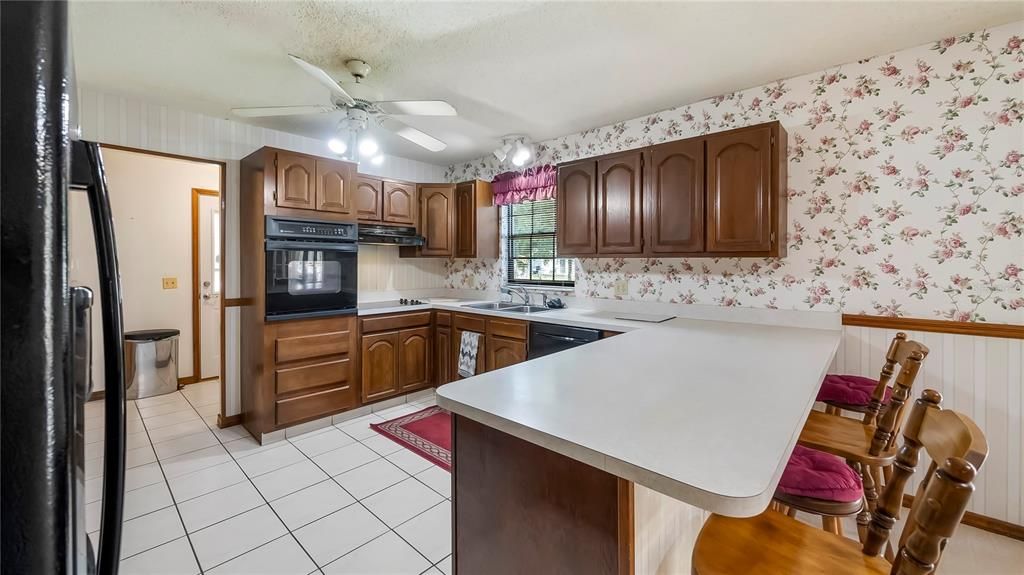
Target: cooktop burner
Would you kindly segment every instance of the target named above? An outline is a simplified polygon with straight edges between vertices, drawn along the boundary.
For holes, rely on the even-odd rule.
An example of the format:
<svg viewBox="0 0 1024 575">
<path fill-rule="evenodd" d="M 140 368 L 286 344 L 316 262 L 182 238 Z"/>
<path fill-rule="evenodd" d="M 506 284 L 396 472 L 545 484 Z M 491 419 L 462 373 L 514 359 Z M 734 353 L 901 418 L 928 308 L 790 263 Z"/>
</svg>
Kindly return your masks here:
<svg viewBox="0 0 1024 575">
<path fill-rule="evenodd" d="M 379 309 L 403 306 L 404 305 L 424 305 L 429 303 L 421 300 L 402 298 L 403 299 L 376 302 L 361 303 L 357 305 L 359 309 Z"/>
</svg>

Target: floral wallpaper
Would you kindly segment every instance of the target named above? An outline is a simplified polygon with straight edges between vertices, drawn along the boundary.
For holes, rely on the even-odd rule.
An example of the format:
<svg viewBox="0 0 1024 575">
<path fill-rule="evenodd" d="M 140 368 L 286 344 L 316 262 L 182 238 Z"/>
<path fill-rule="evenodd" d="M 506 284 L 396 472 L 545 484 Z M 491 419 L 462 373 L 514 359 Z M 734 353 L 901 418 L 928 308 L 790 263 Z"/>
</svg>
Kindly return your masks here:
<svg viewBox="0 0 1024 575">
<path fill-rule="evenodd" d="M 733 93 L 536 144 L 536 163 L 556 163 L 779 119 L 789 132 L 789 252 L 786 258 L 656 259 L 595 258 L 578 260 L 576 296 L 613 298 L 617 282 L 628 282 L 627 299 L 773 308 L 819 310 L 985 322 L 1024 323 L 1024 21 L 940 40 L 927 45 Z M 501 263 L 494 260 L 451 260 L 447 265 L 449 287 L 495 289 L 501 280 Z M 492 157 L 450 167 L 445 175 L 451 181 L 492 177 L 502 169 Z"/>
</svg>

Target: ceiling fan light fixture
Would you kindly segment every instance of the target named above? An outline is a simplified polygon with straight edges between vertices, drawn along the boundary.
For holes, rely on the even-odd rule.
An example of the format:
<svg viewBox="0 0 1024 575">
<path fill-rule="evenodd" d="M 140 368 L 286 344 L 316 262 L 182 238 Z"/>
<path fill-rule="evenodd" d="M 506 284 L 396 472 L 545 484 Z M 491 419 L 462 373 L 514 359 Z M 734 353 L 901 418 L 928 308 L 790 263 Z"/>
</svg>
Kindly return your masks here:
<svg viewBox="0 0 1024 575">
<path fill-rule="evenodd" d="M 336 138 L 331 138 L 327 143 L 328 148 L 334 153 L 338 155 L 341 155 L 345 153 L 347 149 L 345 142 L 340 139 Z"/>
<path fill-rule="evenodd" d="M 381 154 L 377 154 L 377 155 L 373 157 L 370 161 L 372 165 L 378 166 L 382 165 L 384 161 L 384 156 Z"/>
<path fill-rule="evenodd" d="M 365 156 L 374 156 L 379 150 L 379 146 L 375 140 L 368 136 L 364 136 L 359 142 L 358 147 L 360 155 Z"/>
</svg>

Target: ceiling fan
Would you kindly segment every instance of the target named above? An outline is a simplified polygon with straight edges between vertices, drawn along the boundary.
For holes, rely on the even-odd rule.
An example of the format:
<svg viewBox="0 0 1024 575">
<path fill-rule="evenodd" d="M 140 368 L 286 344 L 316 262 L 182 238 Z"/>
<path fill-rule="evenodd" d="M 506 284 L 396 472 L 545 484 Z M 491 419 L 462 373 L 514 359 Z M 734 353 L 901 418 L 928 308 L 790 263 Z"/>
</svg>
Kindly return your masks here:
<svg viewBox="0 0 1024 575">
<path fill-rule="evenodd" d="M 332 104 L 297 106 L 248 107 L 231 109 L 234 114 L 244 117 L 260 117 L 332 113 L 340 111 L 346 114 L 339 124 L 339 128 L 353 134 L 366 129 L 371 121 L 405 139 L 433 152 L 438 152 L 447 148 L 445 143 L 393 117 L 397 115 L 442 116 L 454 116 L 458 113 L 448 102 L 437 100 L 421 100 L 381 101 L 379 93 L 362 81 L 369 75 L 371 68 L 366 62 L 356 59 L 348 60 L 345 65 L 354 78 L 354 82 L 338 83 L 322 69 L 296 56 L 288 54 L 294 63 L 330 90 Z"/>
</svg>

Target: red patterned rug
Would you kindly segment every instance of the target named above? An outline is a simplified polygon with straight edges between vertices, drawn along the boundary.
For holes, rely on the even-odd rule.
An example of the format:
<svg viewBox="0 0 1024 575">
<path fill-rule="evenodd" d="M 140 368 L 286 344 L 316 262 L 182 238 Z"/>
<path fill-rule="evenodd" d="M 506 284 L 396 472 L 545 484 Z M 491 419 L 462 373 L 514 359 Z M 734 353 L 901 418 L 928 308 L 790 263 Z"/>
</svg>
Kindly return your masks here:
<svg viewBox="0 0 1024 575">
<path fill-rule="evenodd" d="M 379 433 L 446 470 L 451 472 L 451 414 L 440 407 L 433 406 L 408 415 L 403 416 L 377 424 L 371 424 L 370 427 Z"/>
</svg>

